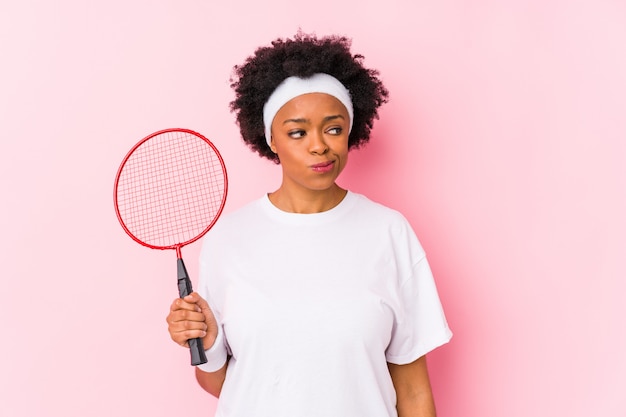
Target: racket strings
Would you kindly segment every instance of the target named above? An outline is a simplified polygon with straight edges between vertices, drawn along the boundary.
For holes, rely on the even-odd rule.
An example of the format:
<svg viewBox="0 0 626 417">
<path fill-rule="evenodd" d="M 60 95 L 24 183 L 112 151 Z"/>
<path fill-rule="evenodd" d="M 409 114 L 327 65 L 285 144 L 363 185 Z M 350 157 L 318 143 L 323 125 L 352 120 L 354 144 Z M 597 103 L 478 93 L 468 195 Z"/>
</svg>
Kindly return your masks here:
<svg viewBox="0 0 626 417">
<path fill-rule="evenodd" d="M 136 148 L 128 158 L 119 176 L 117 192 L 117 202 L 120 216 L 128 229 L 136 238 L 152 246 L 167 247 L 192 240 L 212 224 L 220 212 L 225 194 L 225 173 L 221 159 L 214 149 L 207 141 L 192 134 L 183 132 L 166 132 L 153 137 Z"/>
</svg>

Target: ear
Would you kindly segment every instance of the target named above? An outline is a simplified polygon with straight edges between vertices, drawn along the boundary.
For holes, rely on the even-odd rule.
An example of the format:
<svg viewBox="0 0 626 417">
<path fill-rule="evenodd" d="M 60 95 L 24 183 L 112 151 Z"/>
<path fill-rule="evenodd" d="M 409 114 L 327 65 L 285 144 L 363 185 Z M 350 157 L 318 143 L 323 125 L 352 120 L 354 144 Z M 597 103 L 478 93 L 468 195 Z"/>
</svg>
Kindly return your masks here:
<svg viewBox="0 0 626 417">
<path fill-rule="evenodd" d="M 272 152 L 276 154 L 277 152 L 274 141 L 273 136 L 270 141 L 270 148 Z"/>
</svg>

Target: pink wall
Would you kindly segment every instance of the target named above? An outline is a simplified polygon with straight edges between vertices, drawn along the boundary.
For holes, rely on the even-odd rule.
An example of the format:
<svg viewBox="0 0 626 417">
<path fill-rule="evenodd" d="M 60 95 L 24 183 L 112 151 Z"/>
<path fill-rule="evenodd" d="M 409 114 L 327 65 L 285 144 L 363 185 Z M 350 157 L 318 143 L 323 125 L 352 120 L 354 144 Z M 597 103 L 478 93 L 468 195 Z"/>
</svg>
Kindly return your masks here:
<svg viewBox="0 0 626 417">
<path fill-rule="evenodd" d="M 221 148 L 231 173 L 229 211 L 277 186 L 279 169 L 258 159 L 242 145 L 227 104 L 232 97 L 228 84 L 229 71 L 257 46 L 297 30 L 349 34 L 369 65 L 379 69 L 393 97 L 383 111 L 370 146 L 355 153 L 341 183 L 406 213 L 429 253 L 455 338 L 430 356 L 430 366 L 440 417 L 623 416 L 626 411 L 625 261 L 626 245 L 626 4 L 619 0 L 425 1 L 251 1 L 245 6 L 228 1 L 33 1 L 7 2 L 0 6 L 1 59 L 0 96 L 1 277 L 0 308 L 0 415 L 34 417 L 211 415 L 215 403 L 195 386 L 186 352 L 169 341 L 164 318 L 175 291 L 173 254 L 150 251 L 133 243 L 119 228 L 112 207 L 112 183 L 118 165 L 128 148 L 148 132 L 177 125 L 202 131 Z M 193 275 L 199 244 L 184 251 Z"/>
</svg>

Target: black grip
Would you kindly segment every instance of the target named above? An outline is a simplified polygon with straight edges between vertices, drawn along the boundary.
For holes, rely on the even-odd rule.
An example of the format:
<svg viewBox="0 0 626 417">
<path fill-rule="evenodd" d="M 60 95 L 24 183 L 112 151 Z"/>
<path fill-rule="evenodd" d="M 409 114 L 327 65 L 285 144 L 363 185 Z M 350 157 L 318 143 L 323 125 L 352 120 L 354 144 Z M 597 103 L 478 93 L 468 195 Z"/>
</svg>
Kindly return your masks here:
<svg viewBox="0 0 626 417">
<path fill-rule="evenodd" d="M 177 258 L 177 271 L 179 295 L 182 298 L 192 293 L 193 292 L 192 285 L 187 272 L 182 258 Z M 191 357 L 191 365 L 196 366 L 207 362 L 202 340 L 201 338 L 196 338 L 194 339 L 189 339 L 188 341 Z"/>
</svg>

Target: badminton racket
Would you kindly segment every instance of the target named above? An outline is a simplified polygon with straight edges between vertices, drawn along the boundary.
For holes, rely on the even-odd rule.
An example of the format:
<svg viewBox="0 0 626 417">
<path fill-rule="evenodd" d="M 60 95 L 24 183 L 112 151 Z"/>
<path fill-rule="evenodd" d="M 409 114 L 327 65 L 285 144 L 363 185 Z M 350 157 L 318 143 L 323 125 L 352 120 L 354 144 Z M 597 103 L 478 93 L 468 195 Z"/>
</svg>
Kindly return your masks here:
<svg viewBox="0 0 626 417">
<path fill-rule="evenodd" d="M 136 242 L 152 249 L 175 250 L 177 261 L 177 275 L 179 295 L 182 298 L 194 291 L 181 254 L 181 248 L 199 239 L 214 226 L 225 205 L 227 190 L 227 175 L 223 159 L 214 145 L 203 135 L 187 129 L 166 129 L 154 133 L 139 141 L 126 155 L 117 172 L 114 188 L 114 207 L 123 230 Z M 188 340 L 192 366 L 207 362 L 201 337 Z"/>
</svg>

